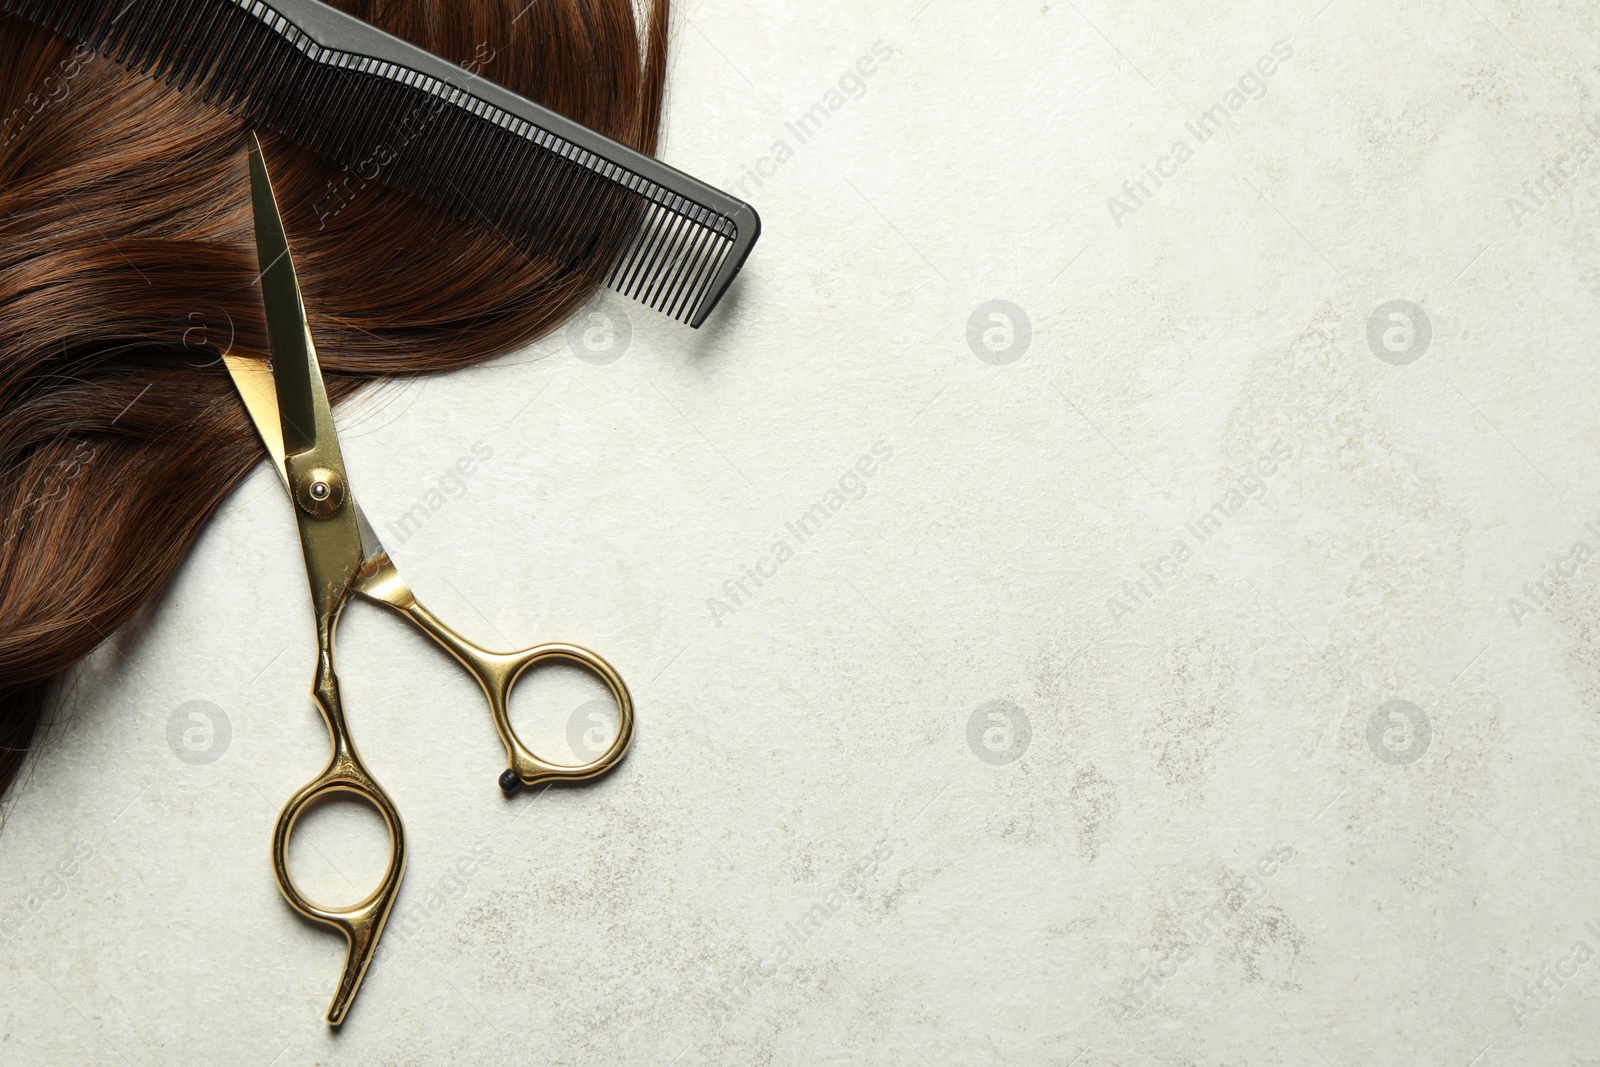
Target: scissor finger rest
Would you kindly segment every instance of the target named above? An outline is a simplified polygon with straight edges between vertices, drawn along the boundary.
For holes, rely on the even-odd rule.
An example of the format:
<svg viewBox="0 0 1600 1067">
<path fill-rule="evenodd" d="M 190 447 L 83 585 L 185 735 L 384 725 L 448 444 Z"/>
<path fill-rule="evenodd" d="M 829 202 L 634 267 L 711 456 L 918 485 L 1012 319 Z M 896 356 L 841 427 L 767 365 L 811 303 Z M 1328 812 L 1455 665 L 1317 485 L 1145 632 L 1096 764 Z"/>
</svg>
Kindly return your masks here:
<svg viewBox="0 0 1600 1067">
<path fill-rule="evenodd" d="M 405 860 L 404 832 L 397 812 L 386 793 L 359 768 L 332 766 L 318 779 L 294 794 L 280 815 L 274 835 L 273 856 L 275 872 L 281 889 L 289 904 L 306 917 L 339 930 L 346 936 L 348 951 L 340 982 L 327 1014 L 327 1021 L 334 1026 L 342 1023 L 370 963 L 401 882 Z M 328 908 L 309 900 L 294 883 L 288 868 L 288 852 L 295 825 L 310 803 L 336 793 L 353 794 L 375 807 L 385 820 L 391 839 L 391 861 L 379 886 L 363 900 L 348 906 Z"/>
<path fill-rule="evenodd" d="M 345 728 L 336 681 L 329 669 L 320 671 L 315 695 L 323 707 L 334 741 L 332 759 L 320 776 L 293 795 L 280 814 L 274 831 L 273 862 L 278 885 L 291 906 L 308 918 L 341 931 L 347 940 L 348 952 L 340 981 L 326 1017 L 331 1025 L 341 1025 L 372 959 L 382 930 L 397 896 L 406 863 L 406 841 L 401 818 L 391 799 L 361 763 Z M 390 837 L 392 858 L 379 886 L 363 900 L 348 906 L 328 908 L 309 900 L 292 881 L 288 861 L 290 843 L 298 820 L 313 802 L 337 793 L 353 795 L 373 806 L 383 817 Z"/>
</svg>

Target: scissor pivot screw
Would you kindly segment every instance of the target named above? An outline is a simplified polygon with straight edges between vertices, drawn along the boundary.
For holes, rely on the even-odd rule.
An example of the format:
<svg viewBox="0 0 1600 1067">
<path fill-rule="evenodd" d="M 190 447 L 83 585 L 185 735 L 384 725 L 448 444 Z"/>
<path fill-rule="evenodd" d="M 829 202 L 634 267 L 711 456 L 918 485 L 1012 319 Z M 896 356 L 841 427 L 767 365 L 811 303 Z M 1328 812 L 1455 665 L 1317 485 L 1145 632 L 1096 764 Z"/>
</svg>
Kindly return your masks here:
<svg viewBox="0 0 1600 1067">
<path fill-rule="evenodd" d="M 315 518 L 329 518 L 340 510 L 346 494 L 342 480 L 336 472 L 326 468 L 310 468 L 298 479 L 295 496 L 298 504 Z"/>
</svg>

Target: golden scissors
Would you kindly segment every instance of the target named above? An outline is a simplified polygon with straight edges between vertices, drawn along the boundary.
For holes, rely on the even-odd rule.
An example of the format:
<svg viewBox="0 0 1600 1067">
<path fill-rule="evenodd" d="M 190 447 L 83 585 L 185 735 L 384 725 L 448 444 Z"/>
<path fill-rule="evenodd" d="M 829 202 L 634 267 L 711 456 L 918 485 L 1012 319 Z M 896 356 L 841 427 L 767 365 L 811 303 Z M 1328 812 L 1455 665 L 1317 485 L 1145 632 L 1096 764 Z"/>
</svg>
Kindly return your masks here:
<svg viewBox="0 0 1600 1067">
<path fill-rule="evenodd" d="M 349 942 L 345 966 L 326 1019 L 332 1025 L 342 1023 L 368 967 L 398 891 L 406 860 L 405 834 L 396 807 L 359 758 L 343 711 L 334 664 L 334 637 L 341 612 L 352 594 L 390 607 L 438 642 L 479 681 L 510 760 L 499 784 L 509 794 L 522 785 L 593 778 L 614 768 L 624 756 L 633 734 L 633 707 L 624 681 L 608 662 L 581 646 L 551 642 L 513 653 L 488 652 L 448 628 L 416 600 L 362 513 L 350 489 L 284 228 L 258 140 L 251 134 L 249 155 L 254 217 L 271 364 L 233 355 L 225 356 L 227 367 L 294 505 L 310 587 L 319 652 L 312 692 L 332 736 L 332 757 L 323 772 L 289 799 L 277 820 L 272 848 L 275 874 L 288 903 L 306 917 L 341 931 Z M 312 802 L 335 793 L 353 794 L 374 806 L 384 818 L 391 840 L 391 861 L 381 883 L 368 897 L 352 905 L 325 909 L 306 898 L 293 883 L 288 868 L 288 848 L 297 820 Z M 511 727 L 508 706 L 511 689 L 526 670 L 545 661 L 561 661 L 589 670 L 606 685 L 620 712 L 616 738 L 596 760 L 576 767 L 542 760 L 522 744 Z"/>
</svg>

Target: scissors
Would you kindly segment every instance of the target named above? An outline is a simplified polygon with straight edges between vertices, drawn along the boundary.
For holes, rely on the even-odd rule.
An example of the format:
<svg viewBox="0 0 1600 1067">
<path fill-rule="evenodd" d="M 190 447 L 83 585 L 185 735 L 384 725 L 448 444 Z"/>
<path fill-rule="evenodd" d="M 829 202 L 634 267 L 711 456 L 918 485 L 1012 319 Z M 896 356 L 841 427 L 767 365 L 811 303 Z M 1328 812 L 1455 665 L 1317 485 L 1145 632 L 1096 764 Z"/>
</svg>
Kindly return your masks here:
<svg viewBox="0 0 1600 1067">
<path fill-rule="evenodd" d="M 271 363 L 229 354 L 225 363 L 293 503 L 309 582 L 319 650 L 312 691 L 332 738 L 332 755 L 324 771 L 289 799 L 276 822 L 272 848 L 275 876 L 290 905 L 305 917 L 343 932 L 348 944 L 346 962 L 327 1015 L 329 1025 L 342 1024 L 369 965 L 399 889 L 406 860 L 405 834 L 396 806 L 358 756 L 344 711 L 334 666 L 334 638 L 341 612 L 352 594 L 389 607 L 444 647 L 480 683 L 510 762 L 498 781 L 509 796 L 521 785 L 595 778 L 613 769 L 624 757 L 633 735 L 633 705 L 626 685 L 611 664 L 581 646 L 551 642 L 513 653 L 488 652 L 447 627 L 416 600 L 356 502 L 349 485 L 283 224 L 258 139 L 250 134 L 249 159 L 256 238 Z M 319 907 L 295 886 L 288 869 L 288 847 L 298 819 L 313 802 L 336 793 L 352 794 L 376 808 L 386 823 L 391 843 L 390 864 L 379 886 L 362 901 L 343 907 Z M 606 751 L 591 762 L 571 767 L 541 759 L 520 742 L 510 723 L 508 705 L 512 687 L 528 668 L 553 660 L 584 668 L 604 682 L 619 710 L 618 732 Z"/>
</svg>

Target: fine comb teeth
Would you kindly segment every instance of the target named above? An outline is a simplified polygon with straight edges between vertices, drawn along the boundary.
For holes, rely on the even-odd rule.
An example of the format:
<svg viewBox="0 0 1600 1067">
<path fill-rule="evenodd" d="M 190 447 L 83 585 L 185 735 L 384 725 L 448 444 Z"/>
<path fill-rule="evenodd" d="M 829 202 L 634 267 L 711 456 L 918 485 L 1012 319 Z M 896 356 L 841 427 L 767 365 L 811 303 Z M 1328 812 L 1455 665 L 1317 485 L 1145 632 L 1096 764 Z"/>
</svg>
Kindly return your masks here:
<svg viewBox="0 0 1600 1067">
<path fill-rule="evenodd" d="M 759 218 L 750 205 L 317 0 L 73 0 L 0 0 L 0 15 L 17 15 L 48 31 L 78 42 L 136 72 L 159 78 L 347 167 L 345 189 L 379 180 L 463 221 L 492 230 L 519 247 L 554 255 L 558 262 L 680 321 L 699 328 L 728 288 L 760 234 Z M 318 213 L 343 204 L 335 192 Z M 585 221 L 613 219 L 601 233 Z"/>
</svg>

